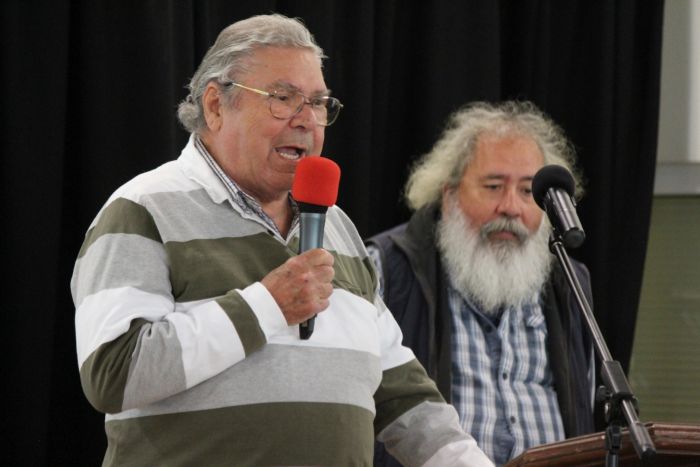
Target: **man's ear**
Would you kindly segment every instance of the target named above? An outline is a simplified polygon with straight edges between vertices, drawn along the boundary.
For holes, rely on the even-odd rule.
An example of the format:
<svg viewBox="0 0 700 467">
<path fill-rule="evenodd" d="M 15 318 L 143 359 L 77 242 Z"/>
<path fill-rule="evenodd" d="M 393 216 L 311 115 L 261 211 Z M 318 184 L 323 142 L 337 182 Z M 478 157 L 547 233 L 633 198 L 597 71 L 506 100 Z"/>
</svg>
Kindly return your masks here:
<svg viewBox="0 0 700 467">
<path fill-rule="evenodd" d="M 215 132 L 221 128 L 223 116 L 223 100 L 219 89 L 216 83 L 210 81 L 207 86 L 202 97 L 202 104 L 206 123 L 209 130 Z"/>
<path fill-rule="evenodd" d="M 442 186 L 441 193 L 441 209 L 444 211 L 448 202 L 452 200 L 455 192 L 455 188 L 446 184 Z"/>
<path fill-rule="evenodd" d="M 455 187 L 452 187 L 447 184 L 446 184 L 442 186 L 441 191 L 441 197 L 444 199 L 448 197 L 452 196 L 455 190 Z"/>
</svg>

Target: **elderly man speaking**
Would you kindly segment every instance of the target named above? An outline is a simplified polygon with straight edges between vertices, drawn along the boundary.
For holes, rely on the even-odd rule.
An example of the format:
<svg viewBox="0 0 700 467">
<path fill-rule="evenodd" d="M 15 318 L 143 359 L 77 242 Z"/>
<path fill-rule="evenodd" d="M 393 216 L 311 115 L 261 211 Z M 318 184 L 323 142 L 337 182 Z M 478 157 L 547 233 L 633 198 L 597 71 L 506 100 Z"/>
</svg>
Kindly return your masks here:
<svg viewBox="0 0 700 467">
<path fill-rule="evenodd" d="M 72 291 L 76 307 L 77 352 L 83 389 L 91 404 L 106 414 L 107 450 L 103 465 L 251 465 L 371 465 L 375 433 L 406 465 L 492 465 L 470 436 L 460 429 L 456 412 L 443 399 L 410 350 L 402 346 L 400 329 L 376 293 L 376 278 L 362 242 L 349 218 L 335 205 L 328 210 L 323 246 L 298 255 L 299 209 L 289 194 L 298 161 L 322 153 L 325 128 L 334 122 L 342 106 L 326 87 L 321 69 L 322 52 L 301 22 L 275 14 L 242 20 L 223 30 L 191 79 L 189 97 L 179 106 L 179 119 L 192 134 L 179 158 L 129 181 L 111 196 L 88 230 L 74 270 Z M 307 341 L 299 338 L 299 324 L 318 314 L 314 332 Z"/>
</svg>

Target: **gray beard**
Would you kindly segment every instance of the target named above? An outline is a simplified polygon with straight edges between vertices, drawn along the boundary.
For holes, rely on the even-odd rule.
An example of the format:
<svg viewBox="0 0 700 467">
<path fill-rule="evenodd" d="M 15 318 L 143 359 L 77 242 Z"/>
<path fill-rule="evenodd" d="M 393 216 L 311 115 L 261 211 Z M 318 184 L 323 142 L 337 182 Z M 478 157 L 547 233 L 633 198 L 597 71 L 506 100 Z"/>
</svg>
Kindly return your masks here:
<svg viewBox="0 0 700 467">
<path fill-rule="evenodd" d="M 473 228 L 453 197 L 447 193 L 441 219 L 437 227 L 437 244 L 450 281 L 457 291 L 470 300 L 483 312 L 489 315 L 498 315 L 504 307 L 518 307 L 536 300 L 551 270 L 553 257 L 548 248 L 549 224 L 545 216 L 537 231 L 533 235 L 519 222 L 511 219 L 500 218 L 486 224 L 478 231 Z M 520 241 L 490 241 L 487 234 L 501 230 L 512 231 Z"/>
</svg>

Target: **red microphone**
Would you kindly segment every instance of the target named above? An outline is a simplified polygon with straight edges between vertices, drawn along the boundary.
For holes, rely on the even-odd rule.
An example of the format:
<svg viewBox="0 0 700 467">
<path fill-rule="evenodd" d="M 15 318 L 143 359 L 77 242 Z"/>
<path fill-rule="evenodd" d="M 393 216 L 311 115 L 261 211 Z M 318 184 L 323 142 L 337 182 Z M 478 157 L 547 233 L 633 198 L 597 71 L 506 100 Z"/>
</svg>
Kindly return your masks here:
<svg viewBox="0 0 700 467">
<path fill-rule="evenodd" d="M 323 246 L 323 238 L 326 212 L 328 207 L 334 205 L 337 199 L 340 175 L 340 168 L 334 161 L 320 156 L 307 156 L 298 163 L 292 186 L 292 196 L 299 205 L 300 213 L 300 234 L 299 253 Z M 314 329 L 315 316 L 304 322 L 300 323 L 300 339 L 309 339 Z"/>
</svg>

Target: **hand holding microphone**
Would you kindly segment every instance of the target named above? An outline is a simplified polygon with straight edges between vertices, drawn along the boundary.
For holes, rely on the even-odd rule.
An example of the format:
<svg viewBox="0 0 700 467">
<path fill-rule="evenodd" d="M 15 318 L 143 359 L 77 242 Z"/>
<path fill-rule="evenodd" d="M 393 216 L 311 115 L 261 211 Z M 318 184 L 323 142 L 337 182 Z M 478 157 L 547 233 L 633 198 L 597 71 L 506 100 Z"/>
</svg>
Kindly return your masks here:
<svg viewBox="0 0 700 467">
<path fill-rule="evenodd" d="M 328 300 L 332 292 L 332 280 L 334 276 L 334 257 L 328 252 L 321 249 L 313 249 L 290 259 L 266 275 L 261 281 L 276 301 L 289 325 L 294 325 L 305 322 L 329 306 Z"/>
<path fill-rule="evenodd" d="M 328 307 L 329 303 L 328 299 L 332 292 L 333 267 L 334 259 L 330 253 L 322 249 L 326 210 L 336 202 L 340 175 L 340 169 L 336 163 L 329 159 L 318 156 L 310 156 L 301 160 L 297 166 L 292 187 L 292 196 L 299 205 L 300 213 L 300 234 L 299 255 L 286 261 L 283 265 L 269 273 L 262 281 L 280 307 L 289 325 L 300 324 L 300 337 L 307 340 L 313 332 L 315 315 Z"/>
<path fill-rule="evenodd" d="M 292 197 L 299 203 L 300 213 L 300 238 L 299 253 L 303 253 L 311 249 L 322 248 L 326 209 L 336 203 L 337 198 L 340 174 L 340 168 L 336 163 L 329 159 L 321 157 L 308 157 L 299 162 L 297 167 L 292 187 Z M 300 339 L 308 339 L 314 331 L 315 315 L 305 321 L 300 324 Z"/>
</svg>

